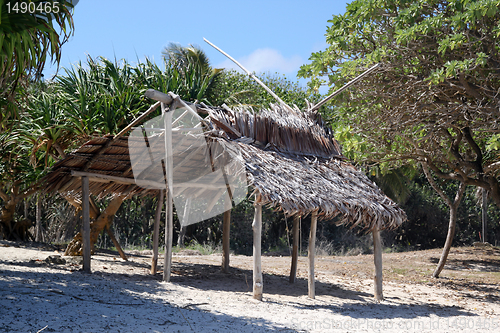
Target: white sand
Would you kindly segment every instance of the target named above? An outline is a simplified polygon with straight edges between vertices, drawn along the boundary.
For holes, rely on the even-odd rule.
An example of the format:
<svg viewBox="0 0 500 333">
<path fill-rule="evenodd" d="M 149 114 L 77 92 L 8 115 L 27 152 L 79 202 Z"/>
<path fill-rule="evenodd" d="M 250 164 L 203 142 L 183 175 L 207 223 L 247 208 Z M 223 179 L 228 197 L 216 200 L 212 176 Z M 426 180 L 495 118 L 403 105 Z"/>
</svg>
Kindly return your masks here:
<svg viewBox="0 0 500 333">
<path fill-rule="evenodd" d="M 500 305 L 479 292 L 467 292 L 474 297 L 463 298 L 460 292 L 432 286 L 384 283 L 384 295 L 387 299 L 378 305 L 373 299 L 373 281 L 364 279 L 356 280 L 318 273 L 315 301 L 307 297 L 307 281 L 301 279 L 294 285 L 289 284 L 286 276 L 273 274 L 273 261 L 280 259 L 263 257 L 264 281 L 264 300 L 259 302 L 252 299 L 251 290 L 251 257 L 233 256 L 230 261 L 244 268 L 232 268 L 229 276 L 219 272 L 220 256 L 197 257 L 205 264 L 192 264 L 192 257 L 174 256 L 172 283 L 160 282 L 160 276 L 149 276 L 149 258 L 135 255 L 127 262 L 108 254 L 99 254 L 92 257 L 93 274 L 79 272 L 80 266 L 68 264 L 62 265 L 48 264 L 43 260 L 56 253 L 35 248 L 16 247 L 15 243 L 1 241 L 0 246 L 0 332 L 262 332 L 267 331 L 296 332 L 500 332 Z M 299 275 L 307 270 L 305 260 L 299 259 Z"/>
</svg>

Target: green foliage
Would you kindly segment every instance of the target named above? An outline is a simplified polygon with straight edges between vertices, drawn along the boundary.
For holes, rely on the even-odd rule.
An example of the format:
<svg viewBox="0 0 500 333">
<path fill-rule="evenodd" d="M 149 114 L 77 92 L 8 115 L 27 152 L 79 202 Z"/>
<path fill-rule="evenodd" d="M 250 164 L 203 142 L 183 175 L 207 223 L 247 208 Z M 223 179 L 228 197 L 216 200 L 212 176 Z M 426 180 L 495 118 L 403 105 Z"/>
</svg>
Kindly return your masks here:
<svg viewBox="0 0 500 333">
<path fill-rule="evenodd" d="M 498 155 L 492 152 L 498 149 L 499 109 L 500 72 L 496 70 L 500 61 L 499 37 L 500 33 L 500 0 L 411 1 L 399 0 L 355 0 L 347 6 L 345 14 L 332 16 L 326 33 L 327 49 L 311 55 L 309 64 L 302 66 L 298 76 L 311 78 L 310 91 L 316 91 L 322 83 L 328 84 L 331 91 L 338 89 L 350 79 L 375 63 L 381 63 L 380 69 L 337 97 L 335 105 L 326 111 L 347 156 L 359 162 L 379 163 L 383 169 L 426 163 L 438 177 L 492 189 L 499 193 L 498 177 L 499 173 Z M 494 194 L 495 203 L 500 206 L 500 194 Z"/>
<path fill-rule="evenodd" d="M 277 103 L 275 99 L 250 77 L 233 70 L 222 72 L 215 80 L 213 87 L 209 90 L 207 98 L 214 105 L 221 105 L 224 103 L 229 106 L 242 104 L 257 108 L 268 107 L 270 103 Z M 296 82 L 287 79 L 285 75 L 273 74 L 262 75 L 258 78 L 286 103 L 290 105 L 296 104 L 301 109 L 305 108 L 305 99 L 315 103 L 321 100 L 320 94 L 313 94 L 309 93 Z"/>
<path fill-rule="evenodd" d="M 45 1 L 45 6 L 49 5 L 51 8 L 58 7 L 57 13 L 53 11 L 44 11 L 34 14 L 9 11 L 15 4 L 19 5 L 19 1 L 9 0 L 0 0 L 0 126 L 0 130 L 4 130 L 9 125 L 8 120 L 12 118 L 17 119 L 19 115 L 18 104 L 24 92 L 25 87 L 31 80 L 36 80 L 40 77 L 48 56 L 58 64 L 60 60 L 62 45 L 72 33 L 74 28 L 71 11 L 73 7 L 71 3 L 65 0 L 60 0 L 56 2 L 52 0 Z M 32 3 L 39 5 L 41 1 L 28 0 L 23 2 L 28 5 Z"/>
</svg>

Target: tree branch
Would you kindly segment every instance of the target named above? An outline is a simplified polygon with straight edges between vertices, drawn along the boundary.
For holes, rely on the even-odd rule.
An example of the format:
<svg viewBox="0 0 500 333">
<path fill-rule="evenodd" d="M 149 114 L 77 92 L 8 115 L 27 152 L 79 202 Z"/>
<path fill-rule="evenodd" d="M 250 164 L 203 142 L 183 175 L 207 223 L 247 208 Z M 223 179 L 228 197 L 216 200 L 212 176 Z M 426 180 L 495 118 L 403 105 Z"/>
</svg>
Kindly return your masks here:
<svg viewBox="0 0 500 333">
<path fill-rule="evenodd" d="M 495 170 L 500 168 L 500 161 L 496 161 L 498 162 L 495 162 L 485 166 L 484 169 L 484 173 L 488 173 L 496 171 Z"/>
<path fill-rule="evenodd" d="M 453 203 L 447 196 L 444 192 L 435 182 L 431 174 L 430 173 L 427 163 L 423 162 L 421 162 L 422 167 L 425 175 L 431 186 L 439 195 L 446 203 L 449 207 L 452 207 Z"/>
<path fill-rule="evenodd" d="M 3 199 L 1 200 L 8 201 L 8 199 L 9 199 L 7 195 L 4 191 L 0 190 L 0 198 L 1 198 Z"/>
<path fill-rule="evenodd" d="M 473 97 L 474 97 L 479 100 L 483 100 L 483 96 L 474 88 L 467 82 L 463 73 L 459 75 L 459 80 L 462 85 L 465 89 L 467 93 Z"/>
<path fill-rule="evenodd" d="M 466 140 L 472 148 L 476 154 L 476 160 L 474 164 L 473 162 L 474 168 L 475 170 L 482 175 L 484 171 L 482 165 L 483 161 L 483 157 L 481 149 L 477 144 L 473 138 L 472 135 L 471 131 L 469 127 L 465 127 L 462 131 L 464 135 Z"/>
</svg>

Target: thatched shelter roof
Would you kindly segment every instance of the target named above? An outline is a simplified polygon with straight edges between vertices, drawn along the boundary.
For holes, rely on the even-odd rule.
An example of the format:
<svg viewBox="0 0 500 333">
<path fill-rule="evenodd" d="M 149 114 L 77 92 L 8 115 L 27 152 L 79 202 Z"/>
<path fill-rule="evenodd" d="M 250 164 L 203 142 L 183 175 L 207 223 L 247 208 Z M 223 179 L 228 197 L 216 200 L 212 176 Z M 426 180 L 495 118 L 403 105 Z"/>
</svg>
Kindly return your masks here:
<svg viewBox="0 0 500 333">
<path fill-rule="evenodd" d="M 339 145 L 317 112 L 305 112 L 276 105 L 256 113 L 251 110 L 242 108 L 230 109 L 226 107 L 215 108 L 204 105 L 191 105 L 201 114 L 208 115 L 204 118 L 205 136 L 227 149 L 239 148 L 244 161 L 248 182 L 262 202 L 281 210 L 288 216 L 297 214 L 306 215 L 317 210 L 319 219 L 329 219 L 339 215 L 343 217 L 339 222 L 359 226 L 371 230 L 376 226 L 381 229 L 398 227 L 406 218 L 406 214 L 360 171 L 345 161 Z M 116 177 L 116 181 L 101 182 L 95 178 L 90 178 L 90 193 L 99 197 L 108 195 L 128 193 L 132 195 L 157 195 L 158 189 L 141 187 L 135 184 L 129 153 L 128 139 L 124 137 L 115 138 L 108 136 L 90 140 L 56 164 L 45 178 L 46 192 L 58 191 L 68 196 L 78 197 L 81 189 L 79 178 L 71 176 L 71 171 L 82 171 Z M 178 156 L 180 162 L 187 157 Z M 202 163 L 194 159 L 192 163 Z"/>
</svg>

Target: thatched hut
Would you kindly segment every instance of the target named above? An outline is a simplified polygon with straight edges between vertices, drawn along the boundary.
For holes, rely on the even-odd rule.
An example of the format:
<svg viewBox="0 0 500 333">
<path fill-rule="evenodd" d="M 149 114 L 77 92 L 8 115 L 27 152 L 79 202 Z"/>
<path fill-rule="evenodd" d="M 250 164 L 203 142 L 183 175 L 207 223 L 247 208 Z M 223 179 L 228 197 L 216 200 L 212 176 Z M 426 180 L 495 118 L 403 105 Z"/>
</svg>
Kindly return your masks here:
<svg viewBox="0 0 500 333">
<path fill-rule="evenodd" d="M 334 138 L 330 129 L 324 126 L 321 116 L 316 112 L 303 112 L 296 108 L 274 105 L 257 113 L 244 108 L 212 107 L 185 103 L 172 93 L 166 94 L 156 92 L 149 95 L 161 102 L 166 112 L 182 105 L 203 116 L 204 134 L 208 139 L 228 149 L 238 148 L 243 158 L 249 185 L 255 195 L 254 242 L 254 297 L 260 299 L 262 295 L 262 276 L 260 258 L 261 206 L 266 204 L 283 211 L 285 215 L 294 217 L 294 229 L 298 228 L 297 217 L 312 214 L 311 231 L 309 241 L 309 296 L 314 297 L 314 245 L 317 220 L 331 219 L 339 215 L 338 223 L 362 228 L 373 233 L 376 271 L 375 295 L 378 300 L 382 298 L 380 230 L 398 228 L 406 218 L 406 214 L 360 171 L 345 161 L 339 145 Z M 46 178 L 46 191 L 58 192 L 82 202 L 82 190 L 86 191 L 78 177 L 87 178 L 90 184 L 88 192 L 98 197 L 123 194 L 132 195 L 158 195 L 163 191 L 136 183 L 130 160 L 128 141 L 123 135 L 159 106 L 159 101 L 117 136 L 110 136 L 92 139 L 81 147 L 56 164 Z M 223 265 L 228 266 L 229 214 L 224 215 L 224 254 Z M 180 163 L 200 163 L 196 156 L 178 156 L 173 158 L 173 165 Z M 298 239 L 294 239 L 294 248 L 292 261 L 291 282 L 295 277 Z M 170 264 L 167 251 L 165 263 L 169 268 Z M 165 280 L 169 279 L 169 270 L 165 269 Z M 173 234 L 171 225 L 165 234 Z M 161 183 L 163 179 L 149 179 Z"/>
</svg>

